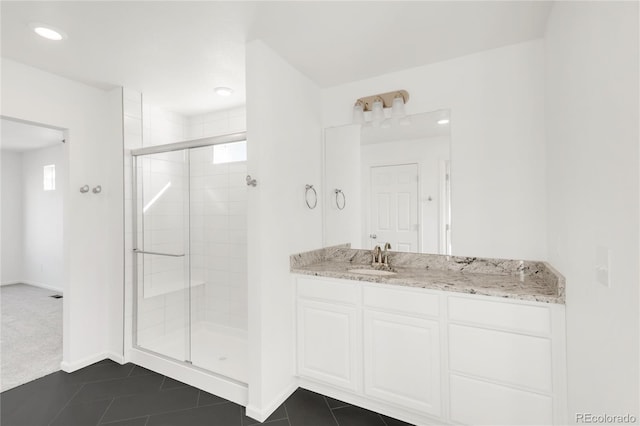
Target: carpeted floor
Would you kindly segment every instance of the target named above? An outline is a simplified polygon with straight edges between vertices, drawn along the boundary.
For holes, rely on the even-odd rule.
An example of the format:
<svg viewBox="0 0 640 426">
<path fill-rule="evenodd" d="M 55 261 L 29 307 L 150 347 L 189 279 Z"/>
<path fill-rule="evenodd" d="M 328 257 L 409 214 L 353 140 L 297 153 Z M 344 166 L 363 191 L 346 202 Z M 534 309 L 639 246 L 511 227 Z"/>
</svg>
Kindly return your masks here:
<svg viewBox="0 0 640 426">
<path fill-rule="evenodd" d="M 1 351 L 0 382 L 0 391 L 4 391 L 59 370 L 62 357 L 62 307 L 63 299 L 49 297 L 57 292 L 23 284 L 16 284 L 0 287 L 1 309 L 0 345 Z"/>
</svg>

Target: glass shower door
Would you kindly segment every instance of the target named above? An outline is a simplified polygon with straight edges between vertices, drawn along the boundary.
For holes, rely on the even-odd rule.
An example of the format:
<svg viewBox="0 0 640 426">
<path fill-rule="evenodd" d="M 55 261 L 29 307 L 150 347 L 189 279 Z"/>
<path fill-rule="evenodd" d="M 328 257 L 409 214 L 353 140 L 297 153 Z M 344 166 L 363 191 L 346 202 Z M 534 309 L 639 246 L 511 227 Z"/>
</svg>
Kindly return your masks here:
<svg viewBox="0 0 640 426">
<path fill-rule="evenodd" d="M 191 362 L 190 340 L 191 332 L 190 264 L 189 217 L 189 158 L 187 149 L 135 156 L 134 188 L 135 222 L 136 282 L 135 293 L 134 344 L 139 347 L 177 360 Z"/>
<path fill-rule="evenodd" d="M 247 372 L 248 368 L 247 325 L 248 310 L 247 303 L 247 229 L 246 140 L 201 147 L 189 149 L 190 158 L 191 284 L 191 352 L 193 365 L 217 373 L 244 383 L 248 382 Z"/>
</svg>

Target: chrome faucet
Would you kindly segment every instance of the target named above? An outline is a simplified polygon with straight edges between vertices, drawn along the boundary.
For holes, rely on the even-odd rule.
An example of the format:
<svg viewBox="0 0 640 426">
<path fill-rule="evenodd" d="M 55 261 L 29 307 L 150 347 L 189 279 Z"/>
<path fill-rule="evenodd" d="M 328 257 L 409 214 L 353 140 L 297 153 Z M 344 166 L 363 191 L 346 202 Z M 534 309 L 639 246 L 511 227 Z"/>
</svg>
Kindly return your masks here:
<svg viewBox="0 0 640 426">
<path fill-rule="evenodd" d="M 391 246 L 389 242 L 386 242 L 384 246 L 384 250 L 381 256 L 382 258 L 382 264 L 389 266 L 387 249 L 388 250 L 392 249 L 391 248 Z"/>
<path fill-rule="evenodd" d="M 382 263 L 382 253 L 381 249 L 379 245 L 376 245 L 372 251 L 372 264 L 373 266 L 378 265 Z"/>
</svg>

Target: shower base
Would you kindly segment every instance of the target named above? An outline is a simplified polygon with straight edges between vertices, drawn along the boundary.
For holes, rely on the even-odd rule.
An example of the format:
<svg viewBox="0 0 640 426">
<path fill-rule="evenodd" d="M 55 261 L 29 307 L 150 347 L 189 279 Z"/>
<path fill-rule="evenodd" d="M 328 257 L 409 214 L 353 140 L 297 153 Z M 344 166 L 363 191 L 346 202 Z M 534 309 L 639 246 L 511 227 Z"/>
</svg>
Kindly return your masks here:
<svg viewBox="0 0 640 426">
<path fill-rule="evenodd" d="M 191 342 L 191 361 L 192 365 L 235 380 L 244 383 L 248 383 L 248 354 L 247 331 L 219 326 L 211 323 L 201 322 L 192 325 Z M 140 347 L 180 361 L 186 360 L 186 345 L 184 332 L 177 331 L 149 341 L 139 342 Z"/>
</svg>

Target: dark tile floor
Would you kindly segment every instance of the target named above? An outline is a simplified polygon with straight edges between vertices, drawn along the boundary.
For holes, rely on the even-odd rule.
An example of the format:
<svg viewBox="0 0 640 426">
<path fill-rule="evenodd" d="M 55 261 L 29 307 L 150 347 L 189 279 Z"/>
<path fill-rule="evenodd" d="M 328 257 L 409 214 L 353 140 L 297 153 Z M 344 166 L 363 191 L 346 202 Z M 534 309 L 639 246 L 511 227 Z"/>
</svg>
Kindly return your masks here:
<svg viewBox="0 0 640 426">
<path fill-rule="evenodd" d="M 122 426 L 247 426 L 259 423 L 244 415 L 244 407 L 143 368 L 132 364 L 120 365 L 109 360 L 105 360 L 69 374 L 60 371 L 0 394 L 0 425 L 5 426 L 91 426 L 101 425 Z M 265 423 L 271 426 L 400 426 L 406 423 L 305 390 L 299 389 L 282 404 Z"/>
</svg>

